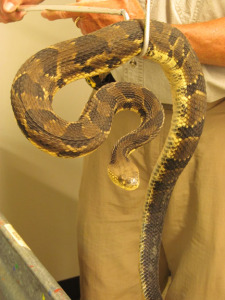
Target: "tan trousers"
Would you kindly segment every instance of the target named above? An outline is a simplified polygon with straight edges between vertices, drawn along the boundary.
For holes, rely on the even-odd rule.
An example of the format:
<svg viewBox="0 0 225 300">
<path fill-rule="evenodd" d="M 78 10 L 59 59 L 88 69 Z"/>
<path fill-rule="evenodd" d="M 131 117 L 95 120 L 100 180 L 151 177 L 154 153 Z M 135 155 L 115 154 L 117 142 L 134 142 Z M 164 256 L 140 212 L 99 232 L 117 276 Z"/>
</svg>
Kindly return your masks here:
<svg viewBox="0 0 225 300">
<path fill-rule="evenodd" d="M 140 187 L 135 191 L 125 191 L 113 185 L 107 175 L 107 165 L 110 159 L 110 153 L 113 145 L 120 136 L 128 132 L 138 124 L 138 117 L 130 112 L 123 112 L 116 116 L 111 134 L 107 141 L 96 151 L 85 159 L 80 195 L 78 236 L 79 240 L 79 254 L 81 277 L 81 286 L 82 300 L 142 300 L 142 296 L 138 274 L 139 240 L 143 205 L 145 198 L 148 182 L 152 168 L 161 150 L 169 129 L 172 110 L 167 108 L 165 124 L 159 136 L 151 143 L 134 152 L 133 159 L 139 168 L 141 181 Z M 225 99 L 219 101 L 212 107 L 208 108 L 204 131 L 197 149 L 188 165 L 178 180 L 171 198 L 165 222 L 162 242 L 163 246 L 160 265 L 161 286 L 164 287 L 170 273 L 172 279 L 165 297 L 166 300 L 225 300 L 225 294 Z"/>
</svg>

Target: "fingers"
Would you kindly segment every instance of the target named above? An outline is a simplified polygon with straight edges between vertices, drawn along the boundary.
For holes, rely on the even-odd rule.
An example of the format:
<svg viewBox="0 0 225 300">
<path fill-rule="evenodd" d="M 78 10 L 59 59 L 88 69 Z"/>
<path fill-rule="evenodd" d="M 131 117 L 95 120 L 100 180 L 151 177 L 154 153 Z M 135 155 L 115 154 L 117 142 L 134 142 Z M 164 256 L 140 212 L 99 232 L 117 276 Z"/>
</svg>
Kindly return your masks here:
<svg viewBox="0 0 225 300">
<path fill-rule="evenodd" d="M 123 17 L 121 16 L 112 16 L 101 14 L 102 15 L 96 14 L 84 14 L 76 18 L 73 18 L 74 21 L 76 26 L 79 28 L 84 35 L 95 31 L 100 29 L 104 27 L 114 23 L 123 20 Z"/>
<path fill-rule="evenodd" d="M 47 19 L 53 21 L 53 20 L 62 19 L 72 18 L 76 25 L 80 29 L 83 34 L 86 34 L 92 32 L 116 22 L 123 20 L 123 16 L 118 16 L 106 14 L 99 14 L 79 13 L 75 12 L 55 11 L 42 11 L 42 16 Z M 99 7 L 115 9 L 125 9 L 129 14 L 131 19 L 144 19 L 144 13 L 138 1 L 139 0 L 107 0 L 101 1 L 83 0 L 79 0 L 74 4 L 71 5 L 80 6 Z M 79 20 L 76 19 L 79 17 Z"/>
<path fill-rule="evenodd" d="M 13 22 L 17 21 L 22 20 L 26 12 L 22 11 L 18 11 L 19 6 L 23 4 L 28 5 L 34 5 L 39 3 L 43 1 L 44 0 L 0 0 L 0 22 L 5 23 Z"/>
<path fill-rule="evenodd" d="M 1 1 L 0 2 L 0 22 L 5 23 L 7 23 L 21 20 L 24 17 L 25 13 L 26 12 L 22 12 L 16 11 L 20 4 L 21 4 L 20 0 L 14 0 L 6 1 L 8 0 L 3 0 Z"/>
<path fill-rule="evenodd" d="M 80 29 L 83 34 L 86 34 L 97 30 L 110 24 L 123 20 L 123 17 L 119 16 L 105 15 L 99 14 L 79 13 L 75 12 L 55 11 L 42 11 L 42 16 L 52 21 L 54 20 L 70 18 L 74 21 L 76 26 Z M 80 0 L 71 5 L 80 6 L 97 7 L 112 8 L 119 8 L 123 4 L 124 0 L 115 0 L 97 1 L 93 1 L 89 0 L 83 1 Z"/>
<path fill-rule="evenodd" d="M 45 18 L 51 21 L 53 21 L 59 19 L 65 19 L 69 18 L 76 19 L 78 16 L 79 18 L 81 14 L 74 12 L 58 11 L 48 11 L 46 10 L 42 12 L 41 15 Z"/>
</svg>

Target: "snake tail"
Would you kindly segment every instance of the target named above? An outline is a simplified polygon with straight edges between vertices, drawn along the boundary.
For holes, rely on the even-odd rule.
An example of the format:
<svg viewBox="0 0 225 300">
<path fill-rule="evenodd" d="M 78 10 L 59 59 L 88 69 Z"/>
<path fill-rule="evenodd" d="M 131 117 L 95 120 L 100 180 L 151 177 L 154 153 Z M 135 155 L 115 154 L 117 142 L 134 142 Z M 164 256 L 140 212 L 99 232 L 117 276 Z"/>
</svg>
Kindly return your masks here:
<svg viewBox="0 0 225 300">
<path fill-rule="evenodd" d="M 144 210 L 140 243 L 140 274 L 143 293 L 146 300 L 162 300 L 159 284 L 159 258 L 162 233 L 165 215 L 172 192 L 179 176 L 191 158 L 197 146 L 203 129 L 206 107 L 206 91 L 204 78 L 201 66 L 195 54 L 184 35 L 178 30 L 167 24 L 160 23 L 153 21 L 151 24 L 151 29 L 150 40 L 147 57 L 160 64 L 166 76 L 170 82 L 173 100 L 173 112 L 170 130 L 163 149 L 151 175 L 145 203 Z"/>
</svg>

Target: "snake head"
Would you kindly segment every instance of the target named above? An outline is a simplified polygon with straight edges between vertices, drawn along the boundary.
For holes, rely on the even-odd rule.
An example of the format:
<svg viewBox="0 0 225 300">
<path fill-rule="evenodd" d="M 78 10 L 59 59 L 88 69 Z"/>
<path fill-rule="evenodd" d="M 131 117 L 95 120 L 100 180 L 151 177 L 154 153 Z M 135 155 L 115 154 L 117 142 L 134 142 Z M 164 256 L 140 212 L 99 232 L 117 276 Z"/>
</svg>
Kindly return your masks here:
<svg viewBox="0 0 225 300">
<path fill-rule="evenodd" d="M 123 162 L 117 163 L 110 163 L 108 167 L 108 174 L 113 183 L 124 189 L 129 190 L 134 190 L 138 188 L 139 184 L 139 172 L 136 166 L 129 160 L 124 160 Z"/>
</svg>

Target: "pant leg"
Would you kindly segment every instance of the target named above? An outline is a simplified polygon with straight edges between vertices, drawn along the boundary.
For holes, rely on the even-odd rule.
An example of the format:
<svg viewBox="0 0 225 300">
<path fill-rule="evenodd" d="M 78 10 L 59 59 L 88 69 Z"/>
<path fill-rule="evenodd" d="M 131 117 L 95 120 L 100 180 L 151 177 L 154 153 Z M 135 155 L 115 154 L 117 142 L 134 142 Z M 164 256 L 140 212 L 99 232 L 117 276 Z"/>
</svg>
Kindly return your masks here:
<svg viewBox="0 0 225 300">
<path fill-rule="evenodd" d="M 80 194 L 79 208 L 78 235 L 81 287 L 81 300 L 143 300 L 138 270 L 139 260 L 139 241 L 141 228 L 143 204 L 145 199 L 151 166 L 147 166 L 145 157 L 146 147 L 139 149 L 132 154 L 134 160 L 140 171 L 140 187 L 135 191 L 125 191 L 114 185 L 107 176 L 107 166 L 110 160 L 111 149 L 119 137 L 130 131 L 139 124 L 139 119 L 134 113 L 128 112 L 124 112 L 116 116 L 113 125 L 112 131 L 108 139 L 100 148 L 90 155 L 85 158 Z M 156 139 L 152 145 L 154 160 L 158 157 L 160 149 L 160 139 Z M 160 269 L 167 269 L 165 259 Z"/>
<path fill-rule="evenodd" d="M 172 279 L 171 284 L 167 293 L 166 300 L 212 300 L 214 299 L 221 300 L 225 299 L 225 271 L 224 264 L 225 242 L 225 138 L 225 99 L 223 101 L 207 111 L 206 121 L 202 136 L 194 155 L 178 180 L 171 198 L 165 222 L 163 236 L 163 244 L 168 262 L 172 275 Z"/>
<path fill-rule="evenodd" d="M 110 160 L 110 156 L 113 145 L 122 133 L 126 133 L 132 125 L 130 117 L 126 113 L 122 113 L 116 117 L 110 136 L 102 146 L 89 156 L 85 158 L 84 164 L 83 175 L 80 192 L 79 222 L 78 229 L 81 288 L 82 300 L 114 300 L 118 299 L 123 300 L 133 299 L 142 300 L 141 295 L 140 284 L 138 278 L 138 243 L 142 204 L 145 191 L 141 188 L 140 190 L 133 192 L 123 190 L 113 184 L 108 177 L 107 172 L 107 166 Z M 138 124 L 138 118 L 133 122 Z M 132 113 L 133 118 L 137 117 Z"/>
</svg>

